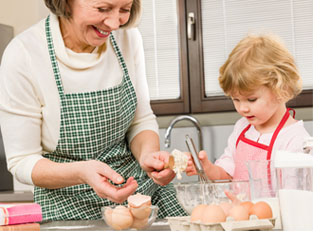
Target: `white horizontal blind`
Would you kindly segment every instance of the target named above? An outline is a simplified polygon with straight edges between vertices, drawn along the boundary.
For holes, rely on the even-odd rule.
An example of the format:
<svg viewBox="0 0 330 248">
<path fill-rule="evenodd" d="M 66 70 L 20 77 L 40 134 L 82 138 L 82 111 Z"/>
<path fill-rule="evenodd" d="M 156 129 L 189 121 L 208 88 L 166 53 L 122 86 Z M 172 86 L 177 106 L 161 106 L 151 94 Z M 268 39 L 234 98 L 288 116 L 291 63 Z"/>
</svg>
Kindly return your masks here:
<svg viewBox="0 0 330 248">
<path fill-rule="evenodd" d="M 250 33 L 272 33 L 278 35 L 284 42 L 289 50 L 294 56 L 301 75 L 303 80 L 304 89 L 311 89 L 313 84 L 312 66 L 313 36 L 313 5 L 312 0 L 212 0 L 202 0 L 202 21 L 203 43 L 204 69 L 205 85 L 206 97 L 224 95 L 218 83 L 219 69 L 226 59 L 231 51 L 241 39 Z"/>
<path fill-rule="evenodd" d="M 163 1 L 155 0 L 142 0 L 143 8 L 142 18 L 139 27 L 143 39 L 146 63 L 146 68 L 147 78 L 151 100 L 174 99 L 178 99 L 180 95 L 179 47 L 178 32 L 177 9 L 176 0 L 167 0 Z"/>
</svg>

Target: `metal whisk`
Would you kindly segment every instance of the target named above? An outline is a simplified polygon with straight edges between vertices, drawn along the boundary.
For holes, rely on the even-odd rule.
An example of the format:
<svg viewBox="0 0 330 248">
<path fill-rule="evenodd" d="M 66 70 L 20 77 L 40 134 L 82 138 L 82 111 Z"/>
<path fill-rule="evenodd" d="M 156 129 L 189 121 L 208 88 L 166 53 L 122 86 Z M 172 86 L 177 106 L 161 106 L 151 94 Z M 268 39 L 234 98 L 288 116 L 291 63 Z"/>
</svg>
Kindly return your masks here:
<svg viewBox="0 0 330 248">
<path fill-rule="evenodd" d="M 199 177 L 200 182 L 205 183 L 210 183 L 213 182 L 209 179 L 208 178 L 204 171 L 204 170 L 198 157 L 198 155 L 193 141 L 188 134 L 187 136 L 186 134 L 186 139 L 185 139 L 188 149 L 192 155 L 194 161 L 195 167 Z"/>
</svg>

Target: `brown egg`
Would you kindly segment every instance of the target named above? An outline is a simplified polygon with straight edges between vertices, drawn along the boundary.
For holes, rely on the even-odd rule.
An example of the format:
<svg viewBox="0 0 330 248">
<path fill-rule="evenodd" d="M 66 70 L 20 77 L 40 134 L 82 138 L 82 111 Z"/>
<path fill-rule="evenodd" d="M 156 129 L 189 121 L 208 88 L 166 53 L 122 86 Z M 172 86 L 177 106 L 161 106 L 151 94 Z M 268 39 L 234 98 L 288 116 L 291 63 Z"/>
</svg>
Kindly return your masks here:
<svg viewBox="0 0 330 248">
<path fill-rule="evenodd" d="M 232 204 L 228 202 L 220 202 L 219 206 L 222 208 L 226 216 L 230 215 L 229 214 L 230 209 L 232 208 Z"/>
<path fill-rule="evenodd" d="M 203 204 L 197 206 L 192 210 L 191 217 L 191 221 L 201 221 L 202 216 L 205 209 L 206 209 L 207 205 Z"/>
<path fill-rule="evenodd" d="M 129 196 L 127 200 L 130 207 L 139 207 L 143 205 L 151 205 L 151 197 L 147 195 L 143 195 L 139 193 L 137 193 L 137 194 Z"/>
<path fill-rule="evenodd" d="M 212 224 L 216 223 L 223 222 L 226 220 L 226 216 L 221 206 L 212 204 L 207 206 L 204 211 L 201 219 L 201 223 L 206 224 Z"/>
<path fill-rule="evenodd" d="M 110 226 L 112 225 L 112 210 L 111 208 L 107 208 L 104 213 L 104 218 L 106 223 Z"/>
<path fill-rule="evenodd" d="M 146 195 L 143 195 L 139 193 L 136 194 L 128 197 L 128 204 L 130 208 L 130 210 L 134 218 L 141 219 L 143 219 L 148 218 L 151 212 L 151 207 L 150 209 L 151 203 L 151 197 Z"/>
<path fill-rule="evenodd" d="M 111 226 L 116 230 L 121 230 L 130 228 L 133 223 L 133 217 L 131 214 L 130 210 L 124 206 L 118 206 L 112 211 Z"/>
<path fill-rule="evenodd" d="M 138 230 L 142 229 L 147 226 L 148 222 L 148 218 L 142 219 L 136 219 L 136 217 L 133 221 L 133 223 L 131 227 L 132 228 L 134 228 Z"/>
<path fill-rule="evenodd" d="M 240 205 L 235 205 L 230 209 L 229 214 L 229 216 L 233 217 L 235 221 L 249 220 L 249 213 L 247 209 L 244 206 Z"/>
<path fill-rule="evenodd" d="M 139 219 L 144 219 L 149 217 L 152 210 L 151 211 L 150 205 L 146 204 L 145 206 L 145 204 L 139 207 L 130 207 L 131 214 L 132 214 L 134 218 Z"/>
<path fill-rule="evenodd" d="M 250 212 L 251 215 L 256 215 L 259 219 L 263 219 L 272 218 L 273 214 L 272 215 L 272 210 L 269 204 L 263 201 L 262 201 L 255 203 L 251 209 Z"/>
<path fill-rule="evenodd" d="M 247 209 L 249 214 L 250 214 L 251 209 L 254 204 L 252 202 L 248 201 L 243 201 L 245 202 L 242 202 L 239 204 Z"/>
</svg>

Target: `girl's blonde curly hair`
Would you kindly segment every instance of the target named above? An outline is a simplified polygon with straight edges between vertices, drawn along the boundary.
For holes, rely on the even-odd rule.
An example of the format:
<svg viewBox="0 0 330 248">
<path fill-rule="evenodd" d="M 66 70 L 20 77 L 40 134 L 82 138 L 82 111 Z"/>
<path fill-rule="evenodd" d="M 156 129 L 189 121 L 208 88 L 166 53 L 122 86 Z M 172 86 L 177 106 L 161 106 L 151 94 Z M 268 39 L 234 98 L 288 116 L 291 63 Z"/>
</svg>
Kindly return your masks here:
<svg viewBox="0 0 330 248">
<path fill-rule="evenodd" d="M 295 97 L 302 91 L 302 81 L 293 57 L 277 36 L 269 35 L 249 35 L 239 42 L 230 54 L 226 62 L 221 66 L 219 80 L 220 85 L 226 95 L 232 96 L 237 93 L 242 94 L 248 94 L 263 85 L 271 89 L 278 98 L 286 102 Z"/>
</svg>

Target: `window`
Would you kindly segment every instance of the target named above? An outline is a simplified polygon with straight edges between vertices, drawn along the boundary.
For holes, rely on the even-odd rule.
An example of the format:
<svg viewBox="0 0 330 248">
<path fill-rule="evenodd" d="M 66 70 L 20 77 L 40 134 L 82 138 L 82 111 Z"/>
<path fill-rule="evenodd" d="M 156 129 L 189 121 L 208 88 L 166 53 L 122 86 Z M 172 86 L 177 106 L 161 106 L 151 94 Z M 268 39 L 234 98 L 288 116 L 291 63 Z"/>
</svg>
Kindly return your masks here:
<svg viewBox="0 0 330 248">
<path fill-rule="evenodd" d="M 147 75 L 149 84 L 152 107 L 157 115 L 230 111 L 234 110 L 231 100 L 224 95 L 218 83 L 219 69 L 239 40 L 249 33 L 260 33 L 271 32 L 281 37 L 290 51 L 294 56 L 303 79 L 304 90 L 299 96 L 288 103 L 289 107 L 303 107 L 312 106 L 312 84 L 312 31 L 313 21 L 312 12 L 312 0 L 170 0 L 166 1 L 144 0 L 143 5 L 144 11 L 140 28 L 143 37 L 146 56 Z M 189 36 L 186 31 L 192 31 Z"/>
</svg>

